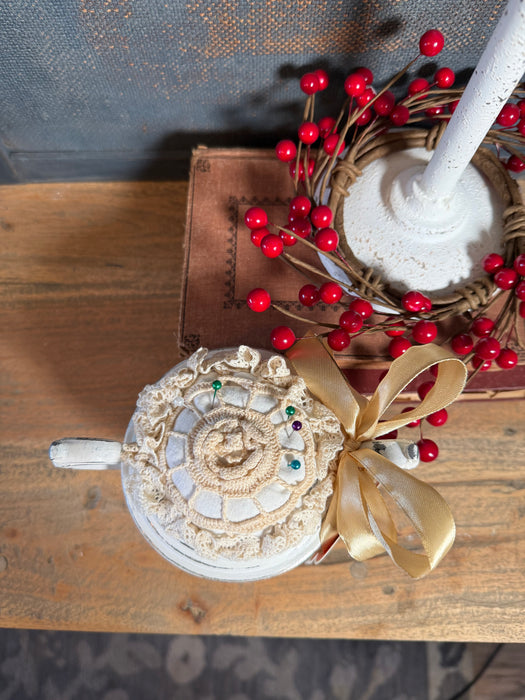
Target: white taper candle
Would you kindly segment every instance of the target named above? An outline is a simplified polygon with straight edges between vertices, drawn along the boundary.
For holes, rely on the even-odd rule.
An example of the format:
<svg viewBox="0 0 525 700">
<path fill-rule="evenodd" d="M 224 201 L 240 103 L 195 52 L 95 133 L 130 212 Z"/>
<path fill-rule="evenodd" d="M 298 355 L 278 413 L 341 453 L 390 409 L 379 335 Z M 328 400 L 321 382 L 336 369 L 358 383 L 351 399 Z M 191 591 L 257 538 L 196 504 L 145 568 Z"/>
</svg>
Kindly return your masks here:
<svg viewBox="0 0 525 700">
<path fill-rule="evenodd" d="M 437 147 L 419 182 L 420 187 L 426 196 L 434 200 L 444 199 L 452 194 L 461 176 L 493 123 L 525 71 L 525 0 L 510 0 L 489 41 L 442 138 Z"/>
</svg>

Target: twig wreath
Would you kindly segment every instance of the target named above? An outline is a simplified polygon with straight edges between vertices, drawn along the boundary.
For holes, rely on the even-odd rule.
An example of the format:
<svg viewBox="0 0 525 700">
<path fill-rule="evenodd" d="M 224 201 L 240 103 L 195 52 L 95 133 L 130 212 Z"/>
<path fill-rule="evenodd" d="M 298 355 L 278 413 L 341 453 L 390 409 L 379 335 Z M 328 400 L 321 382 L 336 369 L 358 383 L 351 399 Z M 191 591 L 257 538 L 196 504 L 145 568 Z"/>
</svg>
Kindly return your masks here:
<svg viewBox="0 0 525 700">
<path fill-rule="evenodd" d="M 310 280 L 299 291 L 299 300 L 305 307 L 349 301 L 348 309 L 341 314 L 338 325 L 318 319 L 314 321 L 272 303 L 269 291 L 259 287 L 248 293 L 247 302 L 250 309 L 260 312 L 272 306 L 288 316 L 314 325 L 334 352 L 345 350 L 356 335 L 381 331 L 390 336 L 389 353 L 395 359 L 414 343 L 423 344 L 435 341 L 439 322 L 457 316 L 462 331 L 447 339 L 453 351 L 472 364 L 471 374 L 488 369 L 494 360 L 500 369 L 514 368 L 518 361 L 517 348 L 525 348 L 523 321 L 525 314 L 525 208 L 519 187 L 510 174 L 525 171 L 525 84 L 518 85 L 501 111 L 472 162 L 490 180 L 504 206 L 502 252 L 492 253 L 481 261 L 486 275 L 441 297 L 430 298 L 416 289 L 401 293 L 390 286 L 374 269 L 364 266 L 353 254 L 344 234 L 343 204 L 348 192 L 368 164 L 391 153 L 415 147 L 435 148 L 464 91 L 453 86 L 455 77 L 450 67 L 439 68 L 432 83 L 420 77 L 410 82 L 406 95 L 397 101 L 390 89 L 421 56 L 434 57 L 442 50 L 445 41 L 439 30 L 429 30 L 420 38 L 419 53 L 377 93 L 372 86 L 373 74 L 368 68 L 359 68 L 345 79 L 345 98 L 338 116 L 314 120 L 316 95 L 328 86 L 328 76 L 322 69 L 303 75 L 299 85 L 307 97 L 302 122 L 298 130 L 298 143 L 284 139 L 275 146 L 278 159 L 288 165 L 298 195 L 291 199 L 288 224 L 269 223 L 266 212 L 258 206 L 248 210 L 244 219 L 254 244 L 269 258 L 280 257 Z M 323 265 L 312 265 L 289 251 L 296 243 L 311 248 L 330 263 L 328 269 L 340 268 L 348 280 L 348 285 L 335 278 Z M 279 326 L 272 331 L 271 342 L 277 350 L 286 351 L 297 339 L 290 326 Z M 495 319 L 485 315 L 497 300 L 504 300 Z M 367 320 L 374 314 L 377 320 L 373 324 Z"/>
</svg>

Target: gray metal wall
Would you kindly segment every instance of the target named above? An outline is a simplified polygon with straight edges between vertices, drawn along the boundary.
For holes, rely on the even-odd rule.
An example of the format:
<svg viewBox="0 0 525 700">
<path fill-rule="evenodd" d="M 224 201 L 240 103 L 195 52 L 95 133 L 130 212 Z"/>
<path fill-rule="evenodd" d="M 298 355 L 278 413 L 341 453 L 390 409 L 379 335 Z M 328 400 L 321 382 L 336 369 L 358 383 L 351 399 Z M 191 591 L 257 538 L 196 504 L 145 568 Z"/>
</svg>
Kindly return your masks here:
<svg viewBox="0 0 525 700">
<path fill-rule="evenodd" d="M 467 74 L 477 60 L 505 4 L 504 0 L 266 0 L 184 0 L 2 0 L 0 7 L 1 92 L 0 113 L 0 181 L 13 181 L 166 176 L 178 174 L 192 145 L 271 145 L 280 137 L 294 133 L 303 103 L 296 79 L 309 67 L 322 67 L 341 79 L 355 66 L 366 65 L 373 69 L 380 85 L 417 52 L 418 36 L 432 26 L 444 32 L 447 41 L 438 63 Z M 324 112 L 341 97 L 341 83 L 326 94 Z M 425 67 L 422 61 L 414 73 Z"/>
</svg>

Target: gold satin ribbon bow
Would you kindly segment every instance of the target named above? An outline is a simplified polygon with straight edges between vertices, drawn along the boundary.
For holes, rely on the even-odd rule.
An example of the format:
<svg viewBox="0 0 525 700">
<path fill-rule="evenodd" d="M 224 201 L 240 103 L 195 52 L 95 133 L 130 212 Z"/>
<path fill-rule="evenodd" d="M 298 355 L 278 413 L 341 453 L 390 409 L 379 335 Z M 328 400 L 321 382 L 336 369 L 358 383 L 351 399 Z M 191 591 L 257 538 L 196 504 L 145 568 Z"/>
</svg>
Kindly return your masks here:
<svg viewBox="0 0 525 700">
<path fill-rule="evenodd" d="M 444 408 L 455 400 L 463 390 L 467 374 L 464 363 L 438 346 L 431 344 L 413 347 L 396 359 L 369 400 L 353 389 L 339 369 L 324 341 L 313 337 L 298 341 L 287 353 L 297 372 L 305 381 L 308 388 L 318 399 L 334 412 L 341 422 L 346 438 L 339 460 L 333 497 L 321 530 L 320 560 L 341 536 L 351 556 L 361 562 L 386 550 L 394 562 L 414 578 L 422 577 L 434 569 L 453 544 L 455 536 L 455 523 L 448 505 L 434 488 L 411 475 L 371 449 L 360 447 L 361 443 L 373 439 Z M 429 367 L 439 363 L 439 370 L 434 387 L 414 409 L 380 422 L 382 415 L 406 386 Z M 398 545 L 396 529 L 380 486 L 408 517 L 421 541 L 424 555 Z"/>
</svg>

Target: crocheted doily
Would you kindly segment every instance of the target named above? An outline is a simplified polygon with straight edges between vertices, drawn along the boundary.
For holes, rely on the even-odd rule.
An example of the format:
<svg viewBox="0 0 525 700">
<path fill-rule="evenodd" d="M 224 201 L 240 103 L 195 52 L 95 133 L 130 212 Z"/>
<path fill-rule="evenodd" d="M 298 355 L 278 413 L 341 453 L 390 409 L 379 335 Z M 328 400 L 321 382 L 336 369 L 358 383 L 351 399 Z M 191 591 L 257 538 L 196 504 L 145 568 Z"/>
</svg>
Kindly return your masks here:
<svg viewBox="0 0 525 700">
<path fill-rule="evenodd" d="M 176 368 L 154 385 L 147 386 L 140 394 L 133 419 L 136 442 L 123 445 L 122 459 L 131 469 L 135 494 L 148 517 L 153 517 L 168 534 L 184 542 L 206 557 L 224 556 L 233 560 L 271 556 L 297 544 L 303 537 L 316 533 L 332 489 L 337 456 L 343 441 L 339 421 L 331 411 L 310 396 L 302 379 L 293 374 L 284 357 L 275 355 L 264 361 L 258 351 L 242 346 L 237 350 L 209 354 L 203 347 L 192 355 L 181 369 Z M 285 410 L 289 405 L 296 409 L 292 420 Z M 293 419 L 302 423 L 300 430 L 292 430 Z M 211 384 L 218 379 L 222 386 L 216 393 Z"/>
</svg>

